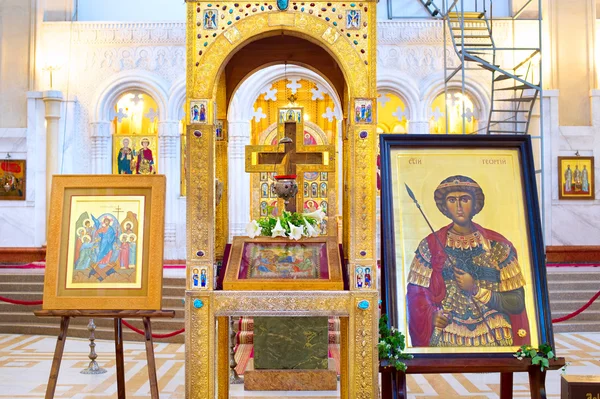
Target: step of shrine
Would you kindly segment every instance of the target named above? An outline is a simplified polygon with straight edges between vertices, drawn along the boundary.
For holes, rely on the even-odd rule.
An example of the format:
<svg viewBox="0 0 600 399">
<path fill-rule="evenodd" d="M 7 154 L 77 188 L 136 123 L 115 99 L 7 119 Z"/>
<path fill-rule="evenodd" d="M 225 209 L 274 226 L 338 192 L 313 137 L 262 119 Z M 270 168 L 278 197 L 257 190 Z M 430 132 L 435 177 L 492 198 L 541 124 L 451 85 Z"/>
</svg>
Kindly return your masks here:
<svg viewBox="0 0 600 399">
<path fill-rule="evenodd" d="M 564 316 L 580 308 L 600 289 L 600 268 L 555 268 L 549 267 L 548 272 L 548 285 L 550 289 L 550 300 L 552 317 L 556 318 Z M 33 315 L 34 310 L 41 309 L 41 305 L 35 306 L 16 305 L 0 302 L 0 333 L 54 335 L 59 335 L 59 320 L 55 318 L 38 318 Z M 0 270 L 0 296 L 27 301 L 42 300 L 43 286 L 43 270 L 16 271 Z M 185 278 L 163 278 L 163 309 L 175 310 L 177 316 L 173 319 L 153 320 L 153 332 L 157 334 L 170 333 L 184 328 L 184 308 Z M 584 312 L 571 320 L 554 324 L 554 332 L 600 332 L 600 298 Z M 114 339 L 113 322 L 110 318 L 95 320 L 97 326 L 96 335 L 98 339 Z M 85 338 L 90 337 L 87 328 L 88 319 L 72 319 L 69 329 L 69 336 Z M 238 329 L 238 323 L 234 323 L 239 343 L 251 343 L 253 333 L 249 324 Z M 123 331 L 125 340 L 134 341 L 143 341 L 142 336 L 124 327 Z M 184 334 L 169 338 L 157 340 L 157 342 L 184 342 Z M 339 342 L 338 327 L 331 329 L 330 342 Z M 144 329 L 140 320 L 127 320 L 137 328 Z"/>
<path fill-rule="evenodd" d="M 548 267 L 547 270 L 549 293 L 552 318 L 556 319 L 567 315 L 578 310 L 588 302 L 600 289 L 600 268 L 588 267 Z M 597 299 L 587 310 L 572 319 L 562 322 L 553 324 L 553 329 L 555 333 L 569 332 L 600 332 L 600 299 Z"/>
<path fill-rule="evenodd" d="M 32 306 L 11 304 L 0 301 L 0 333 L 43 335 L 58 335 L 60 327 L 59 318 L 37 318 L 32 311 L 42 309 L 41 305 Z M 43 270 L 36 270 L 29 274 L 19 270 L 12 273 L 8 271 L 0 271 L 0 296 L 22 301 L 38 301 L 43 299 L 43 285 L 44 279 Z M 184 301 L 185 289 L 185 278 L 163 278 L 163 292 L 162 309 L 175 310 L 175 319 L 153 319 L 152 324 L 153 334 L 167 334 L 184 328 L 185 320 Z M 114 319 L 95 319 L 96 328 L 95 335 L 97 339 L 114 340 Z M 75 318 L 70 321 L 68 337 L 89 338 L 90 334 L 87 327 L 89 322 L 88 318 Z M 143 336 L 123 326 L 123 340 L 128 341 L 144 341 Z M 184 343 L 184 333 L 173 337 L 157 339 L 156 342 Z M 142 320 L 124 319 L 138 329 L 143 330 Z"/>
</svg>

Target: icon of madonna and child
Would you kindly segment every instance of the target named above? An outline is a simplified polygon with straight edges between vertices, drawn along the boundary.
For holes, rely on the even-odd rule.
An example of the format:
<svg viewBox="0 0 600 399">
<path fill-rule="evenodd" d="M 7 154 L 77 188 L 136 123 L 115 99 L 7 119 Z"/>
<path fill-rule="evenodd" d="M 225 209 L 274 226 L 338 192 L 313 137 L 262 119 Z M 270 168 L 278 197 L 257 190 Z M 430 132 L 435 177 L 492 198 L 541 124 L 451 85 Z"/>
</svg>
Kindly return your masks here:
<svg viewBox="0 0 600 399">
<path fill-rule="evenodd" d="M 529 324 L 525 306 L 525 283 L 515 247 L 507 238 L 474 222 L 473 218 L 485 207 L 485 196 L 483 190 L 475 180 L 466 176 L 456 175 L 444 179 L 433 193 L 438 210 L 453 222 L 426 237 L 419 243 L 410 267 L 407 282 L 407 304 L 408 328 L 412 347 L 496 347 L 519 346 L 531 343 Z M 406 186 L 410 197 L 416 202 L 413 192 Z"/>
<path fill-rule="evenodd" d="M 136 214 L 128 211 L 126 216 L 121 222 L 111 213 L 102 214 L 97 217 L 84 211 L 78 219 L 75 225 L 76 232 L 74 249 L 72 283 L 135 283 L 138 265 L 138 223 Z"/>
</svg>

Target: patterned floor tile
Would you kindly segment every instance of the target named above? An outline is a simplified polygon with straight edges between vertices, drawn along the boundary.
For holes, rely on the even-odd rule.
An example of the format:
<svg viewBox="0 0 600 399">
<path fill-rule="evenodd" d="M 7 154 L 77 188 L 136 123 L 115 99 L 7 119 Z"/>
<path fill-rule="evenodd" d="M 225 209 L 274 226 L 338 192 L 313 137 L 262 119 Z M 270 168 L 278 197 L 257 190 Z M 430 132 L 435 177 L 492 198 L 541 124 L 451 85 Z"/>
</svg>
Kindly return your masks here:
<svg viewBox="0 0 600 399">
<path fill-rule="evenodd" d="M 0 334 L 0 399 L 43 399 L 56 341 L 56 337 Z M 114 344 L 109 341 L 96 341 L 99 365 L 107 370 L 107 374 L 99 375 L 84 375 L 79 372 L 88 365 L 89 342 L 81 339 L 67 339 L 55 399 L 107 399 L 116 397 L 116 383 L 114 353 Z M 499 374 L 408 375 L 409 399 L 452 399 L 459 398 L 482 399 L 499 399 Z M 600 375 L 600 333 L 564 333 L 555 335 L 557 353 L 568 360 L 567 373 L 575 375 Z M 185 399 L 185 381 L 184 346 L 180 344 L 156 343 L 155 348 L 157 370 L 161 399 Z M 149 397 L 149 389 L 145 349 L 143 343 L 125 342 L 125 359 L 127 398 L 140 399 Z M 328 399 L 339 397 L 339 392 L 244 392 L 242 385 L 236 385 L 231 388 L 231 399 L 249 398 L 258 399 L 288 398 L 293 399 L 317 398 Z M 547 381 L 548 399 L 560 399 L 560 371 L 548 372 Z M 527 373 L 515 374 L 514 398 L 529 398 Z"/>
</svg>

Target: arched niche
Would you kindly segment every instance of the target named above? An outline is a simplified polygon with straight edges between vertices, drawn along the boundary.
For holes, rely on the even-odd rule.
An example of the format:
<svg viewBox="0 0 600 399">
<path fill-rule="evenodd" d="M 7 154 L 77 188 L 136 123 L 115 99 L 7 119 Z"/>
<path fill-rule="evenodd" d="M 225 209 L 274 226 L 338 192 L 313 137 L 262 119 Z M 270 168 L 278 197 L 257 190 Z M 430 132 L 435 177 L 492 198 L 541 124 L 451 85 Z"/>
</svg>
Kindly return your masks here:
<svg viewBox="0 0 600 399">
<path fill-rule="evenodd" d="M 206 118 L 188 121 L 187 134 L 188 141 L 187 256 L 188 284 L 186 307 L 189 321 L 186 341 L 192 349 L 187 359 L 189 370 L 186 391 L 190 398 L 213 397 L 216 391 L 227 393 L 228 370 L 221 344 L 217 361 L 214 330 L 218 309 L 228 300 L 210 286 L 205 293 L 191 284 L 190 269 L 203 268 L 209 272 L 208 281 L 213 281 L 218 244 L 227 235 L 223 227 L 228 216 L 226 207 L 217 201 L 215 179 L 226 178 L 224 165 L 235 160 L 227 158 L 227 146 L 239 139 L 230 132 L 229 143 L 217 140 L 216 133 L 219 120 L 227 119 L 227 110 L 237 86 L 258 69 L 278 63 L 296 64 L 317 71 L 327 79 L 340 97 L 344 113 L 342 158 L 344 178 L 343 214 L 344 226 L 342 237 L 344 252 L 350 271 L 350 292 L 341 295 L 350 300 L 329 305 L 348 317 L 348 366 L 342 377 L 342 396 L 346 398 L 373 397 L 377 395 L 376 342 L 377 319 L 376 315 L 377 287 L 362 287 L 355 283 L 354 270 L 370 267 L 373 272 L 377 271 L 375 241 L 376 114 L 357 115 L 355 110 L 363 108 L 372 110 L 376 100 L 375 68 L 376 56 L 376 3 L 368 0 L 361 4 L 362 22 L 354 27 L 360 32 L 346 33 L 344 21 L 333 21 L 331 17 L 351 12 L 357 15 L 356 3 L 323 3 L 323 7 L 340 8 L 334 15 L 330 10 L 314 13 L 315 3 L 306 3 L 306 9 L 296 6 L 297 10 L 280 11 L 274 2 L 244 11 L 234 7 L 222 12 L 211 26 L 203 25 L 203 13 L 208 5 L 203 1 L 188 3 L 188 72 L 187 109 L 202 103 L 208 110 Z M 290 302 L 273 295 L 271 299 L 275 308 L 290 312 Z M 225 197 L 239 194 L 225 182 Z M 215 381 L 216 366 L 220 371 Z M 234 307 L 249 305 L 241 302 Z"/>
</svg>

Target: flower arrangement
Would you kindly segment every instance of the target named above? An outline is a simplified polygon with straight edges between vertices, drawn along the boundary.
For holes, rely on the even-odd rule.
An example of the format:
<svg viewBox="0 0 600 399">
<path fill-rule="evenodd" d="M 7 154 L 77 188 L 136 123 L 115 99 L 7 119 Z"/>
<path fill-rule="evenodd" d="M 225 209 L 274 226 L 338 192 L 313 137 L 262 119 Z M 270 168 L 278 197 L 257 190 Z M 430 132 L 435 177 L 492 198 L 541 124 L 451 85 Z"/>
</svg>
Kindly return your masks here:
<svg viewBox="0 0 600 399">
<path fill-rule="evenodd" d="M 384 314 L 380 317 L 379 326 L 380 339 L 378 344 L 379 358 L 380 360 L 387 361 L 389 365 L 394 366 L 399 371 L 406 371 L 407 367 L 405 363 L 401 361 L 407 359 L 412 359 L 413 355 L 403 353 L 406 347 L 405 336 L 394 327 L 388 327 L 388 316 Z"/>
<path fill-rule="evenodd" d="M 246 232 L 251 239 L 257 236 L 278 237 L 287 237 L 293 240 L 298 240 L 304 237 L 314 237 L 319 235 L 317 227 L 321 221 L 325 218 L 325 214 L 320 209 L 310 213 L 301 213 L 284 211 L 282 215 L 278 217 L 269 216 L 263 217 L 257 220 L 253 220 L 247 225 Z"/>
<path fill-rule="evenodd" d="M 542 372 L 549 367 L 549 360 L 557 360 L 551 346 L 548 344 L 543 344 L 538 348 L 534 348 L 529 345 L 525 345 L 521 346 L 513 356 L 520 360 L 524 358 L 531 358 L 532 365 L 540 365 Z"/>
</svg>

